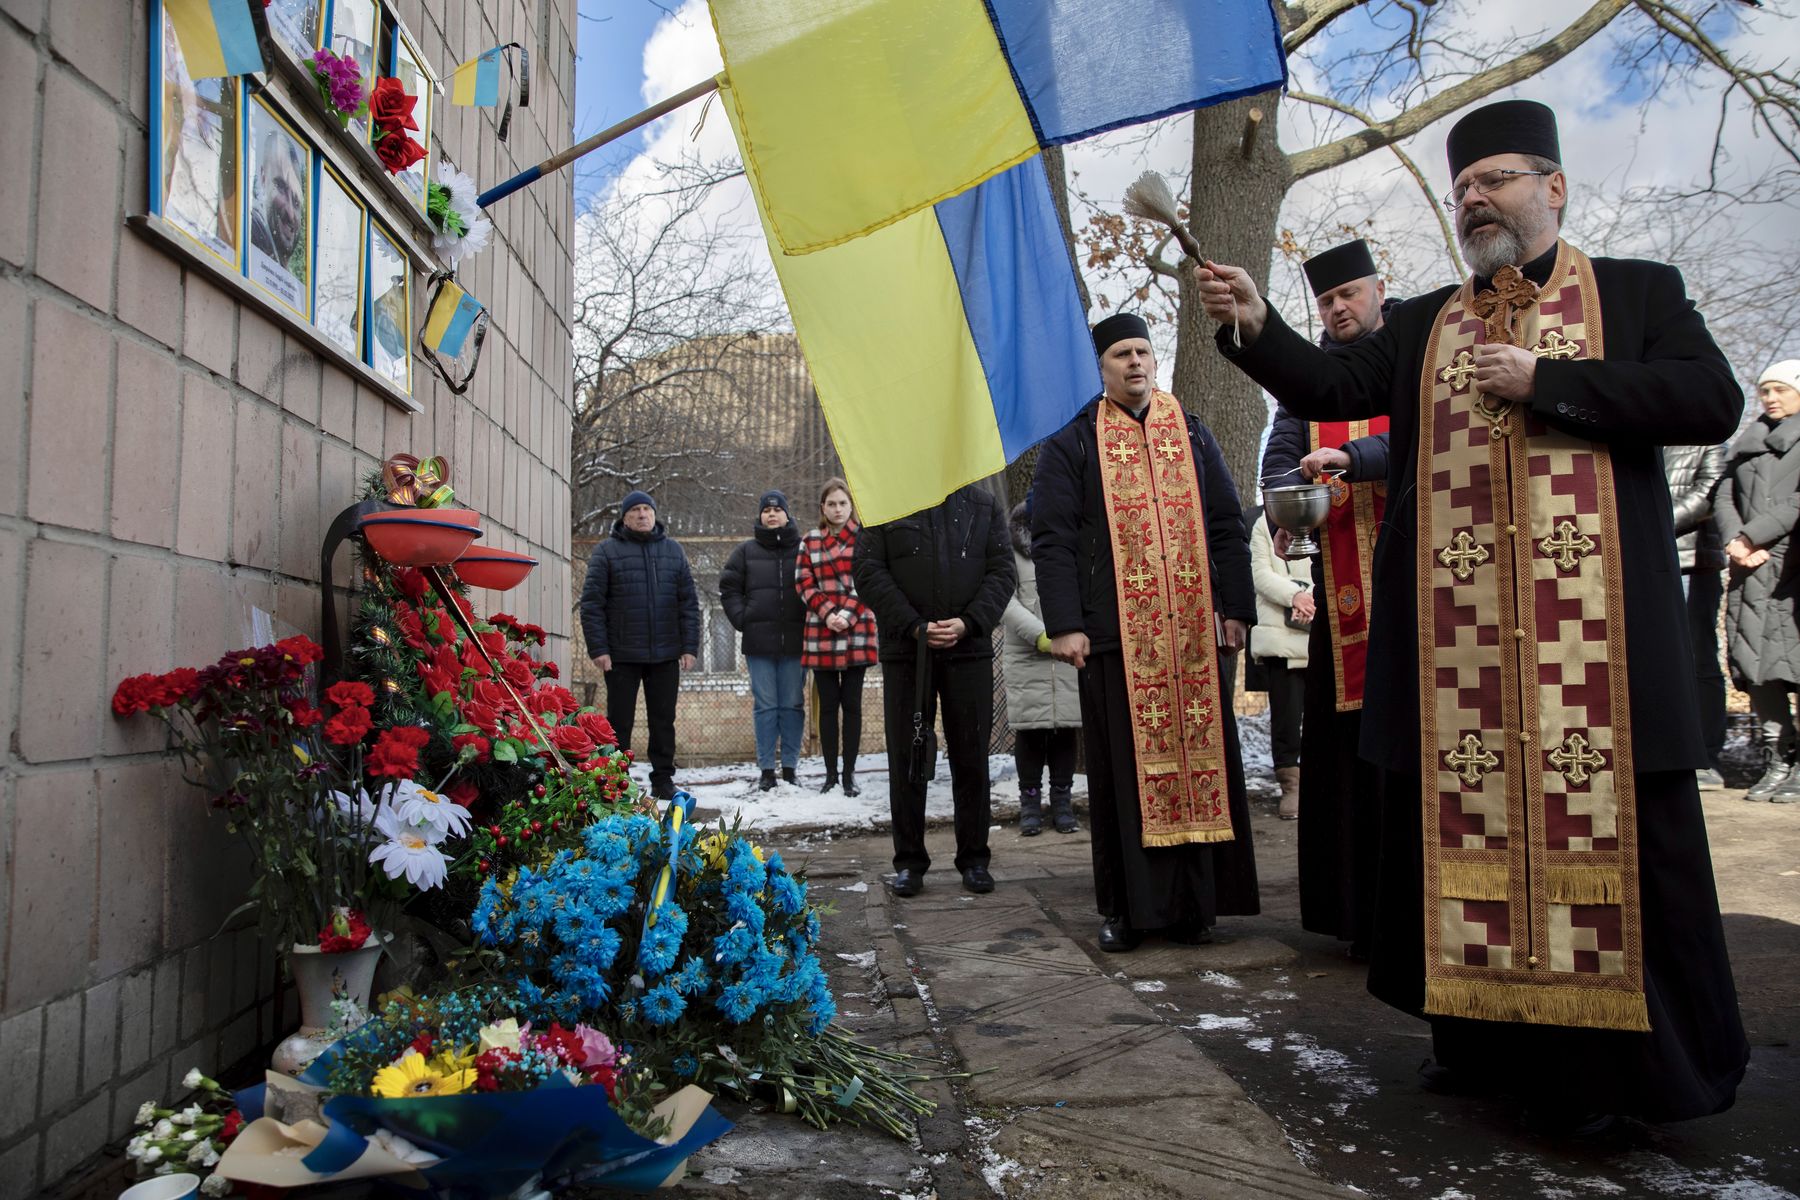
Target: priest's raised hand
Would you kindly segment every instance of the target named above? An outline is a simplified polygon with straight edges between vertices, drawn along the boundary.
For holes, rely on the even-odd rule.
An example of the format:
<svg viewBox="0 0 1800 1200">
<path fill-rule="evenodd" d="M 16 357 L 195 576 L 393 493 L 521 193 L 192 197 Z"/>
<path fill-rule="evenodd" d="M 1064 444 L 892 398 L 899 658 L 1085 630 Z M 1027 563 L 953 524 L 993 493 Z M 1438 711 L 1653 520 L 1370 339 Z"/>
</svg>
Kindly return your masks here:
<svg viewBox="0 0 1800 1200">
<path fill-rule="evenodd" d="M 1242 344 L 1249 345 L 1260 335 L 1267 316 L 1267 306 L 1250 275 L 1239 267 L 1209 261 L 1194 268 L 1194 276 L 1203 306 L 1208 315 L 1222 324 L 1236 327 Z"/>
</svg>

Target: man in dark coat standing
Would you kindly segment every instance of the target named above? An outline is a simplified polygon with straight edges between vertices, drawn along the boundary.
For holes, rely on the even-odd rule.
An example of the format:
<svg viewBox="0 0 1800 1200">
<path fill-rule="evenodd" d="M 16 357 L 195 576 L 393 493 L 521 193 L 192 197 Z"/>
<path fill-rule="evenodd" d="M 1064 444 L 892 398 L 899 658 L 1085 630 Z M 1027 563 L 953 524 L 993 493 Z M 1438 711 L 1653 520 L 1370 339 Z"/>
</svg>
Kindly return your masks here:
<svg viewBox="0 0 1800 1200">
<path fill-rule="evenodd" d="M 1332 422 L 1307 421 L 1277 407 L 1261 468 L 1264 489 L 1314 482 L 1327 472 L 1333 472 L 1333 506 L 1318 536 L 1322 551 L 1312 559 L 1315 595 L 1321 601 L 1310 627 L 1298 789 L 1300 909 L 1302 928 L 1350 942 L 1350 957 L 1366 961 L 1373 931 L 1375 879 L 1379 850 L 1380 769 L 1358 756 L 1365 675 L 1373 548 L 1384 512 L 1388 466 L 1388 418 Z M 1359 239 L 1326 250 L 1303 263 L 1323 327 L 1319 345 L 1328 352 L 1355 344 L 1382 328 L 1389 302 L 1367 243 Z M 1276 533 L 1275 549 L 1284 554 L 1286 536 Z"/>
<path fill-rule="evenodd" d="M 1706 444 L 1728 437 L 1742 413 L 1740 390 L 1674 268 L 1646 261 L 1590 260 L 1558 237 L 1567 191 L 1552 111 L 1531 101 L 1505 101 L 1468 113 L 1447 137 L 1458 237 L 1475 279 L 1396 305 L 1382 331 L 1333 355 L 1308 345 L 1267 306 L 1242 268 L 1206 263 L 1195 277 L 1224 354 L 1298 415 L 1321 419 L 1392 415 L 1388 524 L 1378 549 L 1362 753 L 1387 767 L 1379 908 L 1369 987 L 1378 998 L 1430 1020 L 1437 1062 L 1425 1082 L 1522 1094 L 1549 1125 L 1578 1134 L 1605 1127 L 1614 1113 L 1668 1121 L 1721 1112 L 1733 1102 L 1748 1056 L 1718 910 L 1695 772 L 1706 764 L 1659 444 Z"/>
<path fill-rule="evenodd" d="M 643 689 L 649 730 L 652 795 L 661 800 L 674 796 L 675 722 L 680 672 L 694 667 L 699 648 L 700 616 L 695 585 L 685 551 L 667 534 L 649 494 L 635 490 L 625 497 L 611 537 L 597 544 L 590 557 L 581 597 L 581 619 L 588 653 L 606 679 L 607 715 L 622 748 L 630 748 L 639 690 Z"/>
<path fill-rule="evenodd" d="M 1032 550 L 1043 617 L 1054 655 L 1079 670 L 1100 947 L 1109 951 L 1129 951 L 1147 931 L 1192 944 L 1208 940 L 1218 916 L 1255 914 L 1260 908 L 1236 721 L 1221 689 L 1221 652 L 1241 649 L 1256 611 L 1240 502 L 1215 439 L 1172 395 L 1155 390 L 1155 361 L 1145 321 L 1133 314 L 1116 314 L 1092 331 L 1106 391 L 1040 447 L 1033 488 Z"/>
<path fill-rule="evenodd" d="M 898 520 L 864 527 L 857 538 L 853 571 L 858 596 L 875 611 L 882 668 L 896 895 L 916 896 L 931 862 L 925 847 L 926 786 L 934 770 L 931 729 L 941 703 L 955 814 L 956 866 L 966 890 L 981 894 L 994 890 L 987 837 L 991 815 L 988 757 L 993 715 L 993 648 L 991 637 L 1017 584 L 1006 518 L 990 492 L 969 484 L 928 510 Z"/>
</svg>

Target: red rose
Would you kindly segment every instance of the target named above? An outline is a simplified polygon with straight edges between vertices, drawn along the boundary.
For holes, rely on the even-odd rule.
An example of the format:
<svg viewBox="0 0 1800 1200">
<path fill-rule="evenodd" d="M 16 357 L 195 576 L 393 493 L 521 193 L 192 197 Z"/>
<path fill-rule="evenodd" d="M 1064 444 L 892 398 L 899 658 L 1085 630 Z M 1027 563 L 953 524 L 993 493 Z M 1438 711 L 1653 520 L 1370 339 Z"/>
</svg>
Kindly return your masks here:
<svg viewBox="0 0 1800 1200">
<path fill-rule="evenodd" d="M 391 77 L 377 78 L 369 98 L 369 112 L 374 124 L 383 129 L 393 131 L 419 128 L 412 114 L 418 98 L 407 94 L 401 80 Z"/>
<path fill-rule="evenodd" d="M 502 672 L 507 681 L 516 689 L 523 691 L 531 688 L 536 681 L 528 660 L 521 658 L 514 658 L 506 661 L 503 665 Z"/>
<path fill-rule="evenodd" d="M 277 642 L 273 648 L 284 658 L 303 666 L 320 661 L 323 657 L 323 650 L 319 645 L 303 635 L 297 635 Z"/>
<path fill-rule="evenodd" d="M 332 920 L 320 931 L 318 943 L 322 952 L 328 954 L 343 953 L 361 948 L 366 942 L 372 930 L 360 912 L 353 911 L 335 913 Z"/>
<path fill-rule="evenodd" d="M 489 761 L 490 755 L 490 743 L 489 739 L 478 734 L 461 734 L 453 737 L 452 742 L 459 755 L 465 746 L 473 746 L 476 752 L 473 762 L 481 763 Z"/>
<path fill-rule="evenodd" d="M 409 606 L 401 602 L 396 608 L 396 623 L 399 628 L 404 642 L 413 649 L 422 650 L 426 648 L 427 642 L 424 626 L 418 614 Z"/>
<path fill-rule="evenodd" d="M 461 657 L 463 667 L 480 675 L 486 675 L 489 671 L 488 659 L 483 655 L 481 647 L 474 642 L 464 639 Z"/>
<path fill-rule="evenodd" d="M 400 174 L 424 158 L 426 152 L 420 144 L 399 131 L 391 131 L 374 143 L 375 152 L 390 174 Z"/>
<path fill-rule="evenodd" d="M 490 657 L 498 659 L 506 654 L 506 640 L 504 635 L 496 629 L 479 633 L 478 638 L 482 647 Z"/>
<path fill-rule="evenodd" d="M 568 725 L 555 727 L 549 734 L 552 741 L 559 750 L 580 760 L 594 753 L 596 749 L 595 742 L 579 725 Z"/>
<path fill-rule="evenodd" d="M 418 772 L 418 752 L 431 740 L 429 731 L 415 726 L 398 726 L 382 731 L 366 761 L 368 775 L 375 777 L 410 778 Z"/>
<path fill-rule="evenodd" d="M 358 744 L 368 733 L 372 726 L 370 714 L 365 708 L 350 707 L 342 710 L 325 725 L 325 738 L 334 744 L 344 746 Z"/>
<path fill-rule="evenodd" d="M 295 724 L 304 727 L 310 727 L 320 724 L 324 719 L 324 714 L 318 709 L 312 707 L 301 699 L 288 707 L 289 714 Z"/>
<path fill-rule="evenodd" d="M 485 706 L 497 713 L 515 710 L 515 706 L 506 687 L 501 684 L 488 679 L 479 679 L 472 684 L 470 690 L 470 700 Z"/>
<path fill-rule="evenodd" d="M 593 1082 L 604 1088 L 610 1102 L 616 1102 L 616 1093 L 617 1079 L 616 1068 L 612 1066 L 601 1066 L 588 1069 L 587 1073 Z"/>
<path fill-rule="evenodd" d="M 440 693 L 447 693 L 454 695 L 458 690 L 460 678 L 460 669 L 453 674 L 445 671 L 434 665 L 421 664 L 416 668 L 427 695 L 434 696 Z"/>
<path fill-rule="evenodd" d="M 585 711 L 576 715 L 576 722 L 598 746 L 609 746 L 618 744 L 616 732 L 605 715 L 597 711 Z"/>
<path fill-rule="evenodd" d="M 580 707 L 580 703 L 571 692 L 559 686 L 552 685 L 539 688 L 532 696 L 531 709 L 534 713 L 554 712 L 560 717 L 575 713 Z"/>
<path fill-rule="evenodd" d="M 398 586 L 405 595 L 416 604 L 424 599 L 430 590 L 431 585 L 421 571 L 416 568 L 408 567 L 397 573 L 395 579 Z"/>
<path fill-rule="evenodd" d="M 373 704 L 375 698 L 373 690 L 366 684 L 358 681 L 343 681 L 332 685 L 325 691 L 325 699 L 332 704 L 341 708 L 354 706 L 367 707 Z"/>
<path fill-rule="evenodd" d="M 460 708 L 460 715 L 467 724 L 474 725 L 491 737 L 496 736 L 499 714 L 490 706 L 476 702 L 465 702 Z"/>
</svg>

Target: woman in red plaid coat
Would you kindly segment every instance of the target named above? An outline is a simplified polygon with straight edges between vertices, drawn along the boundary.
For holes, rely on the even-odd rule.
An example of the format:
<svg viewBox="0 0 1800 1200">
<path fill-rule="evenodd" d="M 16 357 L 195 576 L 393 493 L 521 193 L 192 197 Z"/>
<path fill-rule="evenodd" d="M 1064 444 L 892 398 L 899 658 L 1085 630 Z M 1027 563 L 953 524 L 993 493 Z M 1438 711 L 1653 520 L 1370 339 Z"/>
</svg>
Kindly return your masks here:
<svg viewBox="0 0 1800 1200">
<path fill-rule="evenodd" d="M 807 610 L 801 666 L 812 669 L 817 689 L 820 738 L 827 774 L 822 791 L 828 792 L 839 785 L 839 712 L 842 717 L 842 791 L 849 797 L 861 793 L 853 775 L 860 745 L 862 717 L 862 688 L 865 671 L 877 660 L 877 629 L 873 611 L 856 596 L 852 572 L 858 529 L 845 480 L 833 476 L 820 491 L 820 527 L 805 536 L 798 551 L 795 585 Z"/>
</svg>

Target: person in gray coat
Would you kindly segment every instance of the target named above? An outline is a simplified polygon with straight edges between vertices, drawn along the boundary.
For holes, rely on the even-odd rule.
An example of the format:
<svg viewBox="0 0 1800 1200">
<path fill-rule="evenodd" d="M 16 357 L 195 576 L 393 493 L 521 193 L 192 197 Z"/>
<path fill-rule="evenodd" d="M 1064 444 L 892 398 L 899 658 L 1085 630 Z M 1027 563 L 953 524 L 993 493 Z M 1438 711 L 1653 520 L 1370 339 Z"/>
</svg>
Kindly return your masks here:
<svg viewBox="0 0 1800 1200">
<path fill-rule="evenodd" d="M 1048 766 L 1052 823 L 1058 833 L 1074 833 L 1079 827 L 1072 810 L 1072 786 L 1081 716 L 1077 670 L 1050 657 L 1050 643 L 1039 606 L 1035 567 L 1030 558 L 1030 497 L 1010 511 L 1010 525 L 1018 583 L 1002 617 L 1004 633 L 1001 655 L 1009 725 L 1014 735 L 1014 751 L 1020 783 L 1021 836 L 1037 836 L 1042 829 L 1042 790 L 1044 771 Z"/>
<path fill-rule="evenodd" d="M 1800 622 L 1796 613 L 1800 557 L 1790 556 L 1791 537 L 1800 520 L 1800 360 L 1786 360 L 1770 366 L 1759 378 L 1758 395 L 1765 413 L 1741 434 L 1732 448 L 1730 467 L 1720 486 L 1716 517 L 1731 565 L 1727 609 L 1729 660 L 1734 683 L 1748 694 L 1759 725 L 1766 762 L 1765 774 L 1747 793 L 1748 800 L 1800 801 L 1800 773 L 1795 773 L 1796 731 L 1790 698 L 1800 685 Z"/>
<path fill-rule="evenodd" d="M 1671 498 L 1678 561 L 1687 607 L 1703 738 L 1710 766 L 1695 773 L 1701 791 L 1722 790 L 1725 785 L 1718 769 L 1726 730 L 1725 680 L 1720 663 L 1718 623 L 1724 592 L 1723 574 L 1727 561 L 1714 516 L 1719 485 L 1730 463 L 1730 447 L 1722 445 L 1669 447 L 1664 450 L 1665 471 Z"/>
</svg>

